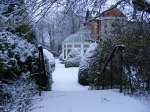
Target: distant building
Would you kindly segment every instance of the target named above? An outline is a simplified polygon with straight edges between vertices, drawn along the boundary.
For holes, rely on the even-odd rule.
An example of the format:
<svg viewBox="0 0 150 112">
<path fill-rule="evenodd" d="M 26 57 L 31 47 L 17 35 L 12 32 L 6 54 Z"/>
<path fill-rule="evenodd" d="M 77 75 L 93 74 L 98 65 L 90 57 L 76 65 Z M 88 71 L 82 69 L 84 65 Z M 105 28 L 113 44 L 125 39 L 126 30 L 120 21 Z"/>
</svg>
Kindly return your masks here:
<svg viewBox="0 0 150 112">
<path fill-rule="evenodd" d="M 120 27 L 122 27 L 126 25 L 127 23 L 127 17 L 117 8 L 113 8 L 113 9 L 109 11 L 103 12 L 101 17 L 99 18 L 100 20 L 100 24 L 101 28 L 99 29 L 101 29 L 100 34 L 100 38 L 103 40 L 110 38 L 116 37 L 116 36 L 120 34 L 120 31 L 117 29 Z"/>
<path fill-rule="evenodd" d="M 100 34 L 100 39 L 104 41 L 108 39 L 110 39 L 118 37 L 123 37 L 125 35 L 130 35 L 134 33 L 136 33 L 138 36 L 138 32 L 140 35 L 140 32 L 148 32 L 146 33 L 150 32 L 150 24 L 149 24 L 146 22 L 128 21 L 128 18 L 117 8 L 113 8 L 113 9 L 102 13 L 100 18 L 99 19 L 100 23 L 99 21 L 100 27 L 100 31 L 99 36 Z"/>
</svg>

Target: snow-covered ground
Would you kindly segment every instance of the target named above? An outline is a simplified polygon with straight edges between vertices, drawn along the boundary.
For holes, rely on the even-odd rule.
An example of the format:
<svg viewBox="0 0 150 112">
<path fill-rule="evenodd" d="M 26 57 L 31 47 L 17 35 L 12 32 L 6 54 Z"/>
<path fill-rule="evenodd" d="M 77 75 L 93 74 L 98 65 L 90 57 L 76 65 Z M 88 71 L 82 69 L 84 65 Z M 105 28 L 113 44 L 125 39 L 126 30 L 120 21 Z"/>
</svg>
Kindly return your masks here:
<svg viewBox="0 0 150 112">
<path fill-rule="evenodd" d="M 78 68 L 64 68 L 64 64 L 60 64 L 58 60 L 56 60 L 56 69 L 54 73 L 53 74 L 53 82 L 54 80 L 53 87 L 52 86 L 53 91 L 51 91 L 43 93 L 40 99 L 34 102 L 34 106 L 32 112 L 150 112 L 146 105 L 143 104 L 143 103 L 136 99 L 120 93 L 114 90 L 94 90 L 90 91 L 87 87 L 84 87 L 78 84 L 77 80 L 78 72 Z"/>
<path fill-rule="evenodd" d="M 54 82 L 52 86 L 52 90 L 55 91 L 84 91 L 88 89 L 87 87 L 84 87 L 78 84 L 78 72 L 79 68 L 78 67 L 66 68 L 65 69 L 64 64 L 60 64 L 59 60 L 56 60 L 56 69 L 53 74 L 53 80 Z"/>
</svg>

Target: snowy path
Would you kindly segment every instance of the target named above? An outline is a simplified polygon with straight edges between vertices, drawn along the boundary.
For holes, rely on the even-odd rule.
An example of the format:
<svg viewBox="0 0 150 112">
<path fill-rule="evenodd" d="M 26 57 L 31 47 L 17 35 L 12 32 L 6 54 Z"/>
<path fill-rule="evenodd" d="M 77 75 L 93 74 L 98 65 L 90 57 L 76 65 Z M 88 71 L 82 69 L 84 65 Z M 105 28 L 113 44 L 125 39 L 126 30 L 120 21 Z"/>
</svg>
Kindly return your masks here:
<svg viewBox="0 0 150 112">
<path fill-rule="evenodd" d="M 54 82 L 52 88 L 53 91 L 82 91 L 87 90 L 87 88 L 82 86 L 78 84 L 77 80 L 78 78 L 78 74 L 77 76 L 78 72 L 78 68 L 77 67 L 73 68 L 66 68 L 65 69 L 64 64 L 60 64 L 59 60 L 56 60 L 56 68 L 53 74 L 53 80 Z"/>
<path fill-rule="evenodd" d="M 64 68 L 64 64 L 60 64 L 58 60 L 56 60 L 56 69 L 54 73 L 53 74 L 53 82 L 54 80 L 53 87 L 53 91 L 43 93 L 41 99 L 33 103 L 35 104 L 33 108 L 36 108 L 31 112 L 150 112 L 145 105 L 138 100 L 135 99 L 128 96 L 125 96 L 113 90 L 108 90 L 92 91 L 88 91 L 87 87 L 84 87 L 78 84 L 77 82 L 78 68 Z"/>
</svg>

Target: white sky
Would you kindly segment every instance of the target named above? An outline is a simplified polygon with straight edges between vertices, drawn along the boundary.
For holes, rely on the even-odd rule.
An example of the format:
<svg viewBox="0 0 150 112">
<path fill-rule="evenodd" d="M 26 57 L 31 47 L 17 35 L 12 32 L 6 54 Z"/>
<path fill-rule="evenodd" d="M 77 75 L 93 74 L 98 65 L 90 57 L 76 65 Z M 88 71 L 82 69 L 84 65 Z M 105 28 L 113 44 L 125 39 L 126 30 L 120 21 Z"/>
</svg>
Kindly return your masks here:
<svg viewBox="0 0 150 112">
<path fill-rule="evenodd" d="M 118 0 L 107 0 L 107 4 L 110 5 L 114 5 Z"/>
<path fill-rule="evenodd" d="M 149 3 L 150 3 L 150 0 L 145 0 Z"/>
</svg>

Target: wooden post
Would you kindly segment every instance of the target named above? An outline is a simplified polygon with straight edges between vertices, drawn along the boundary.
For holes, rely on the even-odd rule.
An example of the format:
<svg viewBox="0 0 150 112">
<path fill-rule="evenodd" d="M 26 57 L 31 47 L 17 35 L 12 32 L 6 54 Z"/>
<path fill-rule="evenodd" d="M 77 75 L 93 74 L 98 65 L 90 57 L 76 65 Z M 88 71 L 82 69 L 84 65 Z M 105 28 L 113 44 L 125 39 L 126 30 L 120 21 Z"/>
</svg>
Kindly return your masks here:
<svg viewBox="0 0 150 112">
<path fill-rule="evenodd" d="M 41 54 L 41 59 L 43 72 L 46 77 L 46 75 L 45 64 L 43 51 L 42 45 L 40 48 Z"/>
<path fill-rule="evenodd" d="M 112 74 L 113 76 L 112 72 L 113 68 L 112 70 L 113 65 L 112 67 L 113 61 L 111 58 L 110 65 L 110 74 L 111 86 L 111 90 L 113 86 L 113 77 Z"/>
<path fill-rule="evenodd" d="M 39 48 L 38 46 L 39 54 L 39 77 L 38 75 L 39 78 L 38 79 L 39 83 L 38 81 L 39 87 L 39 95 L 41 95 L 41 90 L 46 90 L 48 87 L 48 80 L 46 76 L 45 62 L 44 58 L 43 49 L 41 45 Z"/>
<path fill-rule="evenodd" d="M 102 89 L 106 88 L 105 87 L 105 69 L 104 69 L 102 81 Z"/>
<path fill-rule="evenodd" d="M 122 80 L 123 74 L 123 50 L 124 49 L 120 48 L 119 53 L 120 61 L 120 65 L 119 70 L 120 68 L 119 72 L 120 70 L 120 93 L 122 93 L 123 87 L 123 83 L 122 85 L 123 79 Z"/>
<path fill-rule="evenodd" d="M 99 78 L 97 78 L 96 87 L 97 90 L 100 89 L 100 84 L 101 78 L 100 80 L 100 75 L 99 73 L 97 77 Z"/>
<path fill-rule="evenodd" d="M 133 94 L 132 84 L 131 79 L 131 71 L 129 66 L 128 64 L 129 69 L 128 67 L 129 75 L 129 83 L 131 94 Z"/>
<path fill-rule="evenodd" d="M 150 84 L 149 77 L 146 82 L 146 90 L 148 91 L 150 87 L 149 88 Z"/>
<path fill-rule="evenodd" d="M 39 75 L 43 74 L 42 73 L 42 72 L 41 67 L 42 69 L 41 64 L 42 66 L 41 61 L 41 54 L 40 49 L 41 51 L 40 47 L 38 47 L 39 53 Z M 41 89 L 40 85 L 41 86 L 40 82 L 38 82 L 39 86 L 38 89 L 39 91 L 39 96 L 41 96 Z M 38 76 L 39 78 L 41 77 L 39 76 Z M 37 80 L 40 81 L 40 79 Z"/>
</svg>

